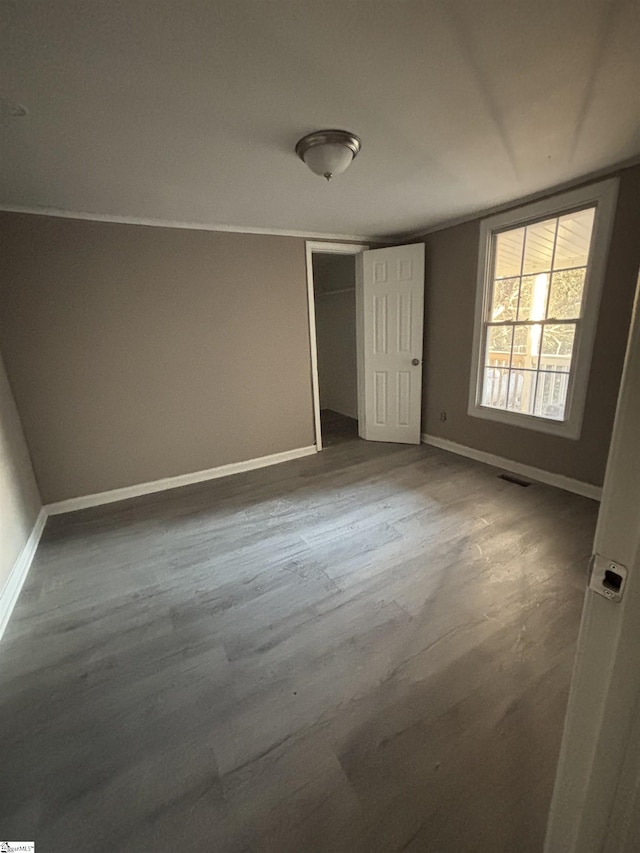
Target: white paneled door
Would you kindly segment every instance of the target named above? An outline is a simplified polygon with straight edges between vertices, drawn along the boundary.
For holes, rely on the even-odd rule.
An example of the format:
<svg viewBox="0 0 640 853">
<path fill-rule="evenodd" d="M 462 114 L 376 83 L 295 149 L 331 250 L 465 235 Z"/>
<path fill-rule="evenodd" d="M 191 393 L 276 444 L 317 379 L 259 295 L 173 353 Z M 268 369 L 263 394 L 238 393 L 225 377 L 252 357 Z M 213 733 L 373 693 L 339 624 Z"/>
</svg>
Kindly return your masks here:
<svg viewBox="0 0 640 853">
<path fill-rule="evenodd" d="M 420 444 L 421 423 L 424 289 L 424 243 L 362 252 L 358 257 L 356 294 L 357 300 L 358 382 L 359 432 L 361 438 L 369 440 Z"/>
</svg>

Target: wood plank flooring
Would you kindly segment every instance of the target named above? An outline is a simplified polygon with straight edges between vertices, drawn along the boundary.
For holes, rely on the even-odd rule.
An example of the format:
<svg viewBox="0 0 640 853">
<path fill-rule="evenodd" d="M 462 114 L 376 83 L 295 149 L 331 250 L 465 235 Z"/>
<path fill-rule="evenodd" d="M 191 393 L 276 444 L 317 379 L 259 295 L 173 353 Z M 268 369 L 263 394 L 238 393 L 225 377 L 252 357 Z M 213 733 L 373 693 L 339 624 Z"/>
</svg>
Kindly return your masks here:
<svg viewBox="0 0 640 853">
<path fill-rule="evenodd" d="M 0 836 L 35 841 L 38 853 L 133 853 L 182 850 L 211 853 L 537 853 L 541 852 L 598 505 L 591 501 L 537 484 L 524 488 L 498 479 L 497 470 L 427 446 L 387 445 L 358 441 L 352 422 L 327 414 L 326 450 L 316 456 L 183 489 L 49 519 L 33 568 L 0 648 Z"/>
</svg>

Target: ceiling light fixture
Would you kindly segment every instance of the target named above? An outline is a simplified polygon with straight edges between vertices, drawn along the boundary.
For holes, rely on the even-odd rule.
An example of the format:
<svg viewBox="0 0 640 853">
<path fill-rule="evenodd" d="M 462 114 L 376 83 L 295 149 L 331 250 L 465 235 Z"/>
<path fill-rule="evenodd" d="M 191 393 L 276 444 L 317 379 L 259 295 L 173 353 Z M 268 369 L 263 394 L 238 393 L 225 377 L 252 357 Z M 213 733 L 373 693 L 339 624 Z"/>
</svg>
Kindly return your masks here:
<svg viewBox="0 0 640 853">
<path fill-rule="evenodd" d="M 361 141 L 355 134 L 342 130 L 332 129 L 328 130 L 316 131 L 305 136 L 297 142 L 295 150 L 300 159 L 316 174 L 325 177 L 328 182 L 335 175 L 343 173 L 360 151 Z"/>
</svg>

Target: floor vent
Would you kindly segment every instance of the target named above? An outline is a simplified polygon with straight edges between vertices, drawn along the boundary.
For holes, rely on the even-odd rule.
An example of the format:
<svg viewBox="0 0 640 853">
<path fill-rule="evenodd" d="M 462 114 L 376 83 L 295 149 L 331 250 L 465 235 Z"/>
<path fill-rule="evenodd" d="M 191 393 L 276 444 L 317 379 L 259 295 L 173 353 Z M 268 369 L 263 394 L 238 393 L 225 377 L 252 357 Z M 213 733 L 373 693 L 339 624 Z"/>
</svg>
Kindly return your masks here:
<svg viewBox="0 0 640 853">
<path fill-rule="evenodd" d="M 498 477 L 508 482 L 518 485 L 522 487 L 527 487 L 531 485 L 530 481 L 523 480 L 515 476 L 508 474 L 499 474 Z"/>
</svg>

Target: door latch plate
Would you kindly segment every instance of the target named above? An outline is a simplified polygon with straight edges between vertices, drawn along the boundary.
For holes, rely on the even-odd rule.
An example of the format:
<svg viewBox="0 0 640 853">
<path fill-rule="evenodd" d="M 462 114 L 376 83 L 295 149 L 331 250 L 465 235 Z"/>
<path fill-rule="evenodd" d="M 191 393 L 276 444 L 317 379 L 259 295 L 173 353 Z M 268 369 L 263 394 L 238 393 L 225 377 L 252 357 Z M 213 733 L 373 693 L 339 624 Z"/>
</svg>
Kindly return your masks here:
<svg viewBox="0 0 640 853">
<path fill-rule="evenodd" d="M 591 575 L 589 585 L 590 589 L 613 602 L 618 603 L 622 600 L 627 579 L 628 570 L 624 565 L 595 553 L 592 557 Z"/>
</svg>

